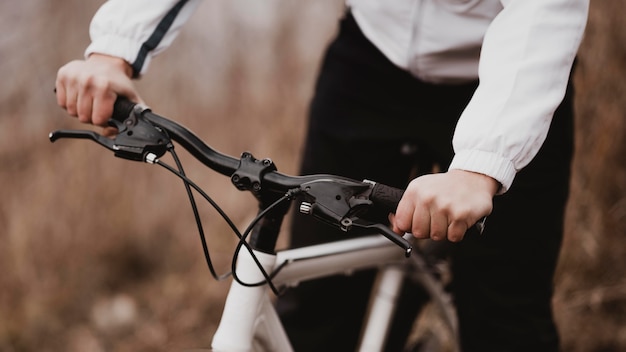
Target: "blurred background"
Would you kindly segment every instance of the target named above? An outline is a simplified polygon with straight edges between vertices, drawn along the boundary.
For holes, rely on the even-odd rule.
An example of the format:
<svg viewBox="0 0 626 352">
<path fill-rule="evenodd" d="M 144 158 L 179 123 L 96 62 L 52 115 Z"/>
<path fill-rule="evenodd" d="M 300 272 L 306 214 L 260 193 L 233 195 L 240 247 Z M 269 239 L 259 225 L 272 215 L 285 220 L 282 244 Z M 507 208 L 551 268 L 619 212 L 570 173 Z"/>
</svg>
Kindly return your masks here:
<svg viewBox="0 0 626 352">
<path fill-rule="evenodd" d="M 89 128 L 68 117 L 56 104 L 53 89 L 57 69 L 69 60 L 80 59 L 88 42 L 88 23 L 102 1 L 67 0 L 61 2 L 29 0 L 0 2 L 0 195 L 0 351 L 118 351 L 173 350 L 209 346 L 228 283 L 213 281 L 206 266 L 192 215 L 181 183 L 161 168 L 120 160 L 91 142 L 63 140 L 51 145 L 47 137 L 51 130 L 62 128 Z M 137 82 L 143 97 L 155 111 L 183 123 L 219 151 L 234 155 L 250 150 L 257 158 L 271 157 L 283 173 L 296 173 L 308 105 L 322 52 L 334 33 L 343 9 L 343 1 L 236 1 L 205 1 L 170 49 L 153 62 L 149 74 Z M 576 148 L 564 246 L 556 278 L 555 311 L 563 341 L 563 351 L 626 351 L 626 101 L 626 10 L 623 0 L 592 1 L 589 21 L 576 72 Z M 242 227 L 255 213 L 251 196 L 236 191 L 225 177 L 213 175 L 183 154 L 187 173 L 209 192 Z M 210 249 L 219 272 L 227 272 L 236 238 L 208 206 L 201 205 Z"/>
</svg>

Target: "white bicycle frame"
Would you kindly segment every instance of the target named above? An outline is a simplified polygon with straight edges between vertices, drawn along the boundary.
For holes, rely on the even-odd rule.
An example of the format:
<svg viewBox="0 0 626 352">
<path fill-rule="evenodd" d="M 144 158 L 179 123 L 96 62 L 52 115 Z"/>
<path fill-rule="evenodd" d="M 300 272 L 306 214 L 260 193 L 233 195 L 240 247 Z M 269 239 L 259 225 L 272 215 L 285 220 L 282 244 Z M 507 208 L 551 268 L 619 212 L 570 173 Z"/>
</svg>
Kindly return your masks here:
<svg viewBox="0 0 626 352">
<path fill-rule="evenodd" d="M 404 271 L 407 261 L 402 250 L 382 236 L 368 236 L 301 248 L 279 251 L 274 255 L 253 251 L 254 255 L 268 273 L 279 270 L 272 280 L 276 287 L 294 286 L 303 281 L 339 274 L 349 274 L 354 271 L 371 268 L 381 268 L 380 282 L 372 296 L 370 310 L 362 336 L 360 351 L 381 351 L 396 307 L 396 300 L 405 275 Z M 275 310 L 266 285 L 255 287 L 246 287 L 233 280 L 226 301 L 221 320 L 212 342 L 213 351 L 237 352 L 242 351 L 293 351 L 292 347 Z M 242 282 L 249 283 L 263 281 L 264 277 L 247 249 L 242 249 L 237 262 L 237 275 Z"/>
</svg>

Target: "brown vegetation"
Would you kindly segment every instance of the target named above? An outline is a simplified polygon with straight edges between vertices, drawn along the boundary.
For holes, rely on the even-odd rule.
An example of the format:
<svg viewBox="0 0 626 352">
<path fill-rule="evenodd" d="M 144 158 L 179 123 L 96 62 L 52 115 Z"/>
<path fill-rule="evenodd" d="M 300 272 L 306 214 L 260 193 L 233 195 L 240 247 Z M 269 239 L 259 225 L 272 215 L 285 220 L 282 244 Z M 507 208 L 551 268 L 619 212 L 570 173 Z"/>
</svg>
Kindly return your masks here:
<svg viewBox="0 0 626 352">
<path fill-rule="evenodd" d="M 176 350 L 208 346 L 228 283 L 214 281 L 207 271 L 182 184 L 160 168 L 118 160 L 94 144 L 78 141 L 47 142 L 47 132 L 59 128 L 88 128 L 67 117 L 56 104 L 52 90 L 57 69 L 67 61 L 81 57 L 88 40 L 87 26 L 100 1 L 54 1 L 33 0 L 0 2 L 0 77 L 0 238 L 0 351 L 109 351 Z M 138 82 L 143 96 L 155 110 L 186 125 L 219 150 L 232 155 L 249 149 L 258 157 L 272 157 L 282 172 L 295 173 L 308 101 L 321 52 L 334 31 L 342 2 L 232 2 L 205 2 L 171 49 L 153 63 L 149 75 Z M 626 349 L 626 218 L 626 116 L 626 47 L 623 0 L 594 1 L 576 75 L 577 91 L 577 148 L 566 227 L 566 239 L 556 281 L 555 310 L 566 351 L 609 351 Z M 254 211 L 253 205 L 242 205 L 250 196 L 234 191 L 225 178 L 210 174 L 187 157 L 184 161 L 188 172 L 242 225 Z M 227 270 L 234 241 L 216 215 L 203 205 L 210 247 L 220 271 Z"/>
</svg>

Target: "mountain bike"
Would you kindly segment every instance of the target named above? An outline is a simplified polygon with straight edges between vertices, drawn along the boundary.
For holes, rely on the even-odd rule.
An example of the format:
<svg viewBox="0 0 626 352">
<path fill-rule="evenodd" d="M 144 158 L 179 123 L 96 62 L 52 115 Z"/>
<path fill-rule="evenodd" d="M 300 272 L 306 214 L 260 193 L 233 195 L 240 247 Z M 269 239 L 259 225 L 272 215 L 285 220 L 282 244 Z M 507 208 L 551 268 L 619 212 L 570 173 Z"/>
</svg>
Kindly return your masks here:
<svg viewBox="0 0 626 352">
<path fill-rule="evenodd" d="M 378 277 L 372 289 L 369 308 L 359 347 L 359 351 L 381 351 L 385 349 L 386 341 L 394 315 L 401 307 L 396 304 L 404 281 L 408 280 L 420 286 L 429 295 L 429 301 L 417 319 L 416 332 L 407 344 L 407 351 L 458 351 L 457 326 L 453 304 L 445 286 L 445 271 L 439 263 L 443 251 L 429 249 L 439 247 L 428 241 L 415 242 L 410 234 L 399 236 L 382 223 L 369 220 L 373 207 L 393 213 L 404 191 L 368 180 L 360 181 L 327 174 L 292 176 L 280 173 L 270 159 L 256 159 L 250 152 L 244 152 L 239 159 L 217 152 L 188 129 L 171 120 L 156 114 L 144 106 L 120 98 L 115 103 L 114 112 L 109 124 L 119 131 L 112 139 L 89 130 L 57 130 L 48 135 L 52 143 L 65 137 L 91 140 L 111 151 L 119 158 L 159 165 L 182 179 L 194 213 L 207 265 L 214 278 L 221 280 L 232 278 L 219 326 L 212 340 L 211 349 L 199 349 L 195 351 L 292 351 L 291 345 L 272 302 L 272 296 L 280 295 L 285 290 L 302 282 L 335 275 L 349 275 L 358 270 L 378 269 Z M 240 231 L 206 192 L 186 176 L 174 145 L 179 145 L 209 169 L 229 177 L 236 189 L 251 192 L 259 205 L 258 214 L 244 231 Z M 345 232 L 363 231 L 366 235 L 323 244 L 292 249 L 277 250 L 276 245 L 283 219 L 294 201 L 298 211 Z M 212 205 L 227 222 L 239 239 L 233 257 L 230 274 L 218 275 L 212 263 L 193 191 Z M 171 166 L 160 159 L 168 152 L 177 166 Z M 419 328 L 424 316 L 429 316 L 426 328 Z"/>
</svg>

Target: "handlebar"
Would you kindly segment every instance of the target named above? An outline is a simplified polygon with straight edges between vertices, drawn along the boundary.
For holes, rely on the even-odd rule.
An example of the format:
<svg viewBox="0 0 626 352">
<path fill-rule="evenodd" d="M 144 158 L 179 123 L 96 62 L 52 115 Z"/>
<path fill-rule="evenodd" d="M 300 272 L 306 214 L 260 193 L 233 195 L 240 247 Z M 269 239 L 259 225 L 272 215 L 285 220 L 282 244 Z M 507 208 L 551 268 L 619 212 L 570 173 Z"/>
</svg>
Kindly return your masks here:
<svg viewBox="0 0 626 352">
<path fill-rule="evenodd" d="M 220 153 L 209 146 L 187 128 L 171 120 L 153 113 L 150 109 L 121 97 L 115 102 L 113 116 L 108 123 L 118 129 L 118 135 L 113 139 L 103 137 L 91 131 L 56 131 L 49 134 L 52 142 L 62 138 L 79 138 L 90 139 L 114 152 L 116 156 L 131 160 L 152 162 L 163 155 L 172 146 L 171 139 L 179 144 L 200 162 L 215 171 L 229 177 L 238 189 L 251 191 L 258 197 L 264 194 L 275 194 L 282 195 L 296 190 L 303 200 L 299 211 L 312 215 L 318 219 L 346 231 L 356 228 L 373 230 L 383 235 L 402 248 L 407 256 L 412 252 L 412 246 L 407 240 L 391 231 L 388 227 L 365 219 L 366 211 L 373 206 L 393 213 L 403 194 L 402 190 L 369 181 L 358 181 L 343 177 L 325 174 L 298 176 L 291 176 L 278 172 L 272 161 L 268 159 L 258 160 L 249 153 L 243 153 L 240 159 Z"/>
</svg>

